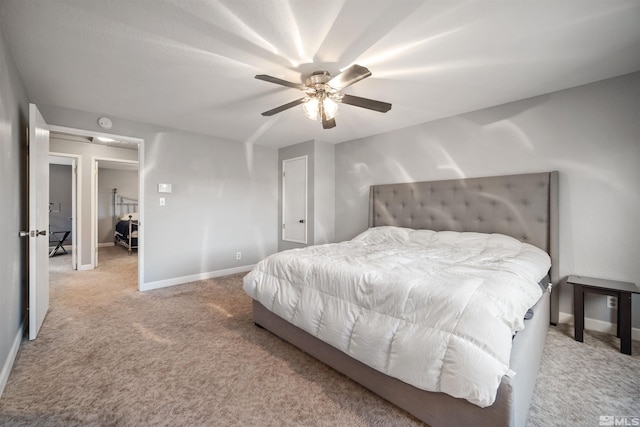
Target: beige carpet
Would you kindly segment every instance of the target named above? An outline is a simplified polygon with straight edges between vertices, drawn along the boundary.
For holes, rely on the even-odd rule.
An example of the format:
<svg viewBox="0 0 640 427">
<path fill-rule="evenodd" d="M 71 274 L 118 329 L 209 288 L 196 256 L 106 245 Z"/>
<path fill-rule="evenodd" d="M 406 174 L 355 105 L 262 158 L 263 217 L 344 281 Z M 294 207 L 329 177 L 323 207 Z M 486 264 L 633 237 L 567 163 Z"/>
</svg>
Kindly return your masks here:
<svg viewBox="0 0 640 427">
<path fill-rule="evenodd" d="M 32 342 L 23 341 L 5 391 L 0 400 L 0 425 L 60 425 L 174 426 L 247 425 L 363 426 L 421 425 L 417 420 L 252 323 L 250 298 L 241 290 L 241 274 L 143 293 L 136 291 L 136 255 L 128 256 L 122 247 L 100 249 L 100 269 L 83 272 L 69 271 L 70 259 L 65 256 L 53 257 L 51 267 L 51 307 L 38 339 Z M 573 341 L 571 328 L 559 327 L 549 331 L 543 364 L 528 422 L 528 426 L 598 426 L 600 415 L 640 415 L 640 345 L 634 342 L 634 357 L 619 354 L 617 338 L 602 334 L 587 333 L 583 344 Z"/>
</svg>

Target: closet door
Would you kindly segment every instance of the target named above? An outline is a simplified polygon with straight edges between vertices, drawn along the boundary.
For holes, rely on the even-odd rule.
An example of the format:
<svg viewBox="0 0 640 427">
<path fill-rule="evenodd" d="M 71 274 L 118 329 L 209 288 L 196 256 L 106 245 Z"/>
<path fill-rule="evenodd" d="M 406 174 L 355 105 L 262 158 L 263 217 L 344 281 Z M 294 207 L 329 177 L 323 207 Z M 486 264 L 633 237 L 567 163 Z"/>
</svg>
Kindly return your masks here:
<svg viewBox="0 0 640 427">
<path fill-rule="evenodd" d="M 300 157 L 289 159 L 283 161 L 283 182 L 282 236 L 282 240 L 291 242 L 307 244 L 307 156 Z"/>
</svg>

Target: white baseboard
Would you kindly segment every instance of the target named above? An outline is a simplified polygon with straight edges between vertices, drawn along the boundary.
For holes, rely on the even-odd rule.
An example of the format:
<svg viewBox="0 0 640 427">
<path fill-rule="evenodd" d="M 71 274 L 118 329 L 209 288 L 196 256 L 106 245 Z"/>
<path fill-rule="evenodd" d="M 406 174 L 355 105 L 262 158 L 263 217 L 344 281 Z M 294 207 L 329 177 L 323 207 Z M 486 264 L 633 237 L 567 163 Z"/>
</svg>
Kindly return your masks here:
<svg viewBox="0 0 640 427">
<path fill-rule="evenodd" d="M 254 264 L 220 270 L 175 278 L 145 283 L 139 286 L 139 291 L 147 291 L 172 286 L 218 277 L 220 277 L 232 274 L 246 272 L 250 271 L 255 266 Z"/>
<path fill-rule="evenodd" d="M 95 265 L 89 264 L 82 265 L 78 264 L 77 269 L 79 271 L 83 271 L 92 270 L 96 267 L 93 266 Z"/>
<path fill-rule="evenodd" d="M 19 349 L 24 333 L 25 322 L 24 319 L 18 330 L 6 360 L 5 361 L 0 372 L 0 397 L 1 397 L 8 381 L 9 376 Z"/>
<path fill-rule="evenodd" d="M 115 246 L 115 242 L 106 242 L 102 243 L 98 243 L 98 247 L 110 247 Z"/>
<path fill-rule="evenodd" d="M 617 326 L 616 324 L 600 320 L 585 317 L 585 329 L 600 332 L 607 333 L 612 335 L 616 335 L 617 331 Z M 570 313 L 559 312 L 559 323 L 562 323 L 572 325 L 574 324 L 574 315 Z M 632 340 L 640 340 L 640 328 L 632 328 Z"/>
</svg>

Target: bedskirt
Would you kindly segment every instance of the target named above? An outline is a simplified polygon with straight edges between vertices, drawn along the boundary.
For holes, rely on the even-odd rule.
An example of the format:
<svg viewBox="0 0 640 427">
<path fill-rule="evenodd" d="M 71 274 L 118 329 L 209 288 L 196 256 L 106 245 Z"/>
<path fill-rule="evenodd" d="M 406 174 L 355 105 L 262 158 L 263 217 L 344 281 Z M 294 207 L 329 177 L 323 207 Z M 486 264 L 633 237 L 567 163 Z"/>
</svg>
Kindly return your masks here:
<svg viewBox="0 0 640 427">
<path fill-rule="evenodd" d="M 408 412 L 417 418 L 433 427 L 444 426 L 524 426 L 533 394 L 549 324 L 550 306 L 550 294 L 547 290 L 533 308 L 534 314 L 532 319 L 525 321 L 525 328 L 514 337 L 510 361 L 510 369 L 515 374 L 503 378 L 498 390 L 495 402 L 490 407 L 482 408 L 462 399 L 455 398 L 444 393 L 424 391 L 392 377 L 386 375 L 358 361 L 272 313 L 257 301 L 253 300 L 253 317 L 256 324 L 264 328 L 362 385 L 376 394 Z"/>
</svg>

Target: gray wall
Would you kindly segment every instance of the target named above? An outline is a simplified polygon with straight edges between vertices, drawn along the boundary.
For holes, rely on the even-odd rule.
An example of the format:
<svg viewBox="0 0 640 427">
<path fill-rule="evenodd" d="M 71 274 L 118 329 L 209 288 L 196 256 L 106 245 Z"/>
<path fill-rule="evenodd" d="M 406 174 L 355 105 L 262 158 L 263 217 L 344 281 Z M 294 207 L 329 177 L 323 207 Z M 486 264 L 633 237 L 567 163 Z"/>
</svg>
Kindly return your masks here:
<svg viewBox="0 0 640 427">
<path fill-rule="evenodd" d="M 336 240 L 349 239 L 367 228 L 368 188 L 373 184 L 495 175 L 556 170 L 560 171 L 560 275 L 578 274 L 640 283 L 640 220 L 640 72 L 625 76 L 453 117 L 363 139 L 341 143 L 336 146 Z M 587 295 L 586 317 L 615 322 L 614 311 L 606 309 L 605 297 Z M 570 287 L 565 284 L 561 289 L 561 312 L 573 313 Z M 640 299 L 634 295 L 634 327 L 640 327 Z"/>
<path fill-rule="evenodd" d="M 49 164 L 49 201 L 53 203 L 60 203 L 60 212 L 51 212 L 49 216 L 50 226 L 51 232 L 72 230 L 72 196 L 72 170 L 70 165 Z M 65 241 L 65 245 L 72 243 L 72 233 L 70 233 Z"/>
<path fill-rule="evenodd" d="M 98 192 L 98 243 L 114 243 L 114 229 L 113 218 L 114 214 L 113 201 L 113 189 L 117 188 L 118 195 L 130 199 L 138 200 L 138 172 L 130 170 L 123 170 L 99 167 Z M 121 214 L 120 208 L 116 206 L 116 213 Z M 99 162 L 100 167 L 104 162 Z"/>
<path fill-rule="evenodd" d="M 145 221 L 145 281 L 152 281 L 255 264 L 264 257 L 276 251 L 277 175 L 277 150 L 175 131 L 156 134 L 155 138 L 145 138 L 149 143 L 145 151 Z M 173 193 L 164 195 L 167 206 L 159 207 L 158 183 L 172 184 Z M 235 254 L 242 251 L 242 260 L 236 260 Z"/>
<path fill-rule="evenodd" d="M 314 189 L 314 217 L 313 222 L 314 226 L 313 243 L 320 244 L 331 243 L 335 241 L 335 145 L 319 141 L 315 141 L 314 148 L 314 179 L 313 183 Z"/>
<path fill-rule="evenodd" d="M 15 345 L 22 336 L 21 326 L 26 314 L 26 282 L 27 238 L 18 238 L 18 230 L 27 230 L 26 152 L 25 128 L 28 121 L 28 99 L 9 49 L 3 30 L 0 25 L 0 236 L 1 240 L 0 249 L 0 395 L 3 390 L 10 371 L 13 358 L 17 349 Z"/>
<path fill-rule="evenodd" d="M 81 203 L 78 207 L 78 214 L 81 218 L 80 225 L 81 230 L 78 231 L 81 242 L 81 247 L 78 260 L 79 268 L 92 264 L 91 255 L 91 226 L 92 222 L 91 211 L 91 167 L 92 157 L 97 157 L 124 160 L 138 160 L 138 151 L 98 144 L 78 142 L 64 139 L 58 139 L 53 136 L 50 139 L 50 151 L 56 153 L 62 153 L 79 155 L 81 166 L 78 180 L 82 182 L 81 187 Z M 49 125 L 58 124 L 47 121 L 44 108 L 38 106 L 45 119 Z"/>
<path fill-rule="evenodd" d="M 145 286 L 157 282 L 175 280 L 193 275 L 252 265 L 277 250 L 276 226 L 277 222 L 277 150 L 126 120 L 111 116 L 113 126 L 109 133 L 144 139 L 144 160 L 139 176 L 144 185 L 143 201 L 144 209 L 143 270 Z M 39 108 L 48 124 L 100 132 L 105 131 L 97 125 L 97 119 L 102 115 L 52 106 L 43 105 Z M 172 184 L 173 192 L 166 195 L 166 207 L 159 206 L 158 182 Z M 242 260 L 236 260 L 235 254 L 242 251 Z"/>
</svg>

